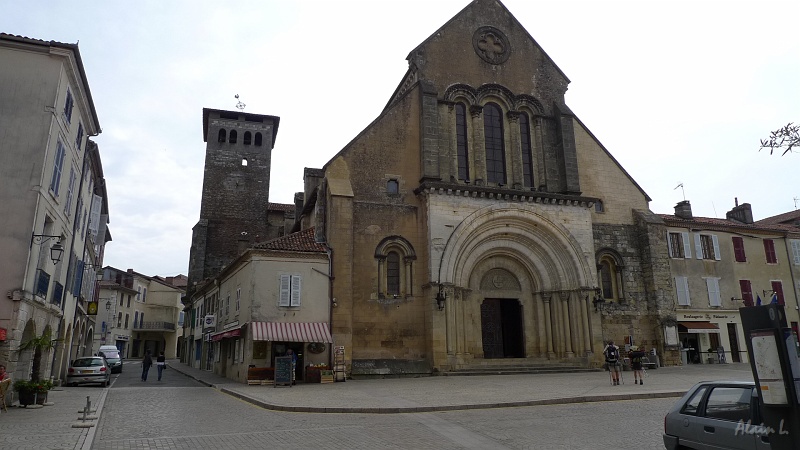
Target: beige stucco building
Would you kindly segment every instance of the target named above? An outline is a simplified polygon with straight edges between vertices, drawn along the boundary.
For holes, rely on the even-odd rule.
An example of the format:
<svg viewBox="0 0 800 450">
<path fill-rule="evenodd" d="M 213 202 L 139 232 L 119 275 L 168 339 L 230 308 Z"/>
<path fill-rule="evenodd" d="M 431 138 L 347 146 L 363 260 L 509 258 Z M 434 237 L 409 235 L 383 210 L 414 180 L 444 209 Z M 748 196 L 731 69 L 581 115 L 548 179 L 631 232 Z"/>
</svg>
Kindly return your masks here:
<svg viewBox="0 0 800 450">
<path fill-rule="evenodd" d="M 98 147 L 89 139 L 101 131 L 77 45 L 0 34 L 0 140 L 0 264 L 0 291 L 4 293 L 0 301 L 0 360 L 6 363 L 13 378 L 24 379 L 30 376 L 31 352 L 15 352 L 21 342 L 48 332 L 59 340 L 54 351 L 44 354 L 42 376 L 62 379 L 71 358 L 91 353 L 94 326 L 93 309 L 96 281 L 95 273 L 101 263 L 105 244 L 109 239 L 107 197 Z M 53 250 L 60 251 L 60 259 L 51 258 Z"/>
<path fill-rule="evenodd" d="M 249 367 L 273 367 L 275 357 L 284 355 L 291 348 L 297 356 L 297 379 L 304 379 L 304 367 L 310 364 L 326 364 L 330 362 L 331 339 L 328 325 L 333 304 L 329 299 L 329 270 L 328 257 L 325 247 L 314 241 L 314 228 L 256 245 L 245 252 L 222 270 L 220 274 L 197 289 L 193 297 L 187 336 L 191 336 L 186 353 L 190 365 L 245 383 Z"/>
<path fill-rule="evenodd" d="M 181 300 L 185 292 L 181 285 L 172 282 L 176 277 L 167 278 L 148 276 L 129 269 L 125 271 L 111 267 L 104 267 L 100 288 L 97 324 L 94 339 L 95 352 L 101 345 L 115 345 L 121 352 L 124 358 L 141 358 L 148 349 L 153 357 L 163 351 L 166 358 L 172 359 L 178 357 L 179 345 L 183 335 L 182 323 L 183 307 Z"/>
<path fill-rule="evenodd" d="M 725 219 L 693 217 L 689 201 L 683 201 L 676 206 L 674 215 L 662 215 L 667 227 L 671 271 L 675 285 L 677 305 L 677 336 L 684 354 L 683 363 L 747 362 L 748 358 L 740 315 L 738 309 L 743 306 L 769 303 L 773 300 L 785 306 L 788 321 L 797 333 L 798 315 L 798 297 L 796 287 L 796 266 L 800 264 L 800 229 L 787 225 L 754 223 L 750 204 L 737 205 L 727 214 Z"/>
</svg>

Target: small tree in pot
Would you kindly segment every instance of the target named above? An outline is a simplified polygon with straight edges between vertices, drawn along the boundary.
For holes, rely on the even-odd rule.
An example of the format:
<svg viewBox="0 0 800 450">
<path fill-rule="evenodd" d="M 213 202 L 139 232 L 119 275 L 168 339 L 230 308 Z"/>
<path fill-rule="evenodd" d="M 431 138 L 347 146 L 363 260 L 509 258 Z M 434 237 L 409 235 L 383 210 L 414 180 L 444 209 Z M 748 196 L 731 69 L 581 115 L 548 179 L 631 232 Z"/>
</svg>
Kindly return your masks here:
<svg viewBox="0 0 800 450">
<path fill-rule="evenodd" d="M 40 374 L 41 370 L 41 360 L 44 352 L 48 352 L 54 348 L 59 339 L 54 339 L 49 328 L 40 336 L 36 336 L 22 343 L 18 350 L 20 352 L 32 350 L 33 354 L 30 380 L 19 380 L 14 383 L 14 388 L 19 394 L 19 400 L 21 405 L 25 406 L 35 403 L 43 403 L 46 399 L 48 390 L 52 387 L 52 383 L 48 380 L 41 380 Z"/>
</svg>

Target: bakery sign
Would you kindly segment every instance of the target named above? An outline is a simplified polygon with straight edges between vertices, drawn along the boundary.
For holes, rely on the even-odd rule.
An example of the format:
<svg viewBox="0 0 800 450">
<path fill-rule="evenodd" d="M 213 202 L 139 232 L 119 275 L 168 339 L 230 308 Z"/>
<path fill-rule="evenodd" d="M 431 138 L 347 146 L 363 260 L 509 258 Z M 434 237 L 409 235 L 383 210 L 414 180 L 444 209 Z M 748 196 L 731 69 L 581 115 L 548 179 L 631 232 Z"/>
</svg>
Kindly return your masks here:
<svg viewBox="0 0 800 450">
<path fill-rule="evenodd" d="M 707 314 L 691 314 L 683 313 L 685 314 L 681 314 L 681 319 L 678 320 L 710 320 L 710 316 Z"/>
</svg>

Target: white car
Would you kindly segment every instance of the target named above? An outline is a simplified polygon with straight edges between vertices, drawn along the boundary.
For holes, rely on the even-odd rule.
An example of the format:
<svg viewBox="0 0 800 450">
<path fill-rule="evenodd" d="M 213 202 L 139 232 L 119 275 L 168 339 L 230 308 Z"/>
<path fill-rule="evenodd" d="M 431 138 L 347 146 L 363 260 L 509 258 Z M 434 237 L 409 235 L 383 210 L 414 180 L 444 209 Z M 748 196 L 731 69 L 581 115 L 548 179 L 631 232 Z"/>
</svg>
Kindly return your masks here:
<svg viewBox="0 0 800 450">
<path fill-rule="evenodd" d="M 90 356 L 88 357 L 82 357 L 78 358 L 72 362 L 68 370 L 66 381 L 66 385 L 77 385 L 82 384 L 97 383 L 102 386 L 106 386 L 110 385 L 111 371 L 104 357 Z"/>
</svg>

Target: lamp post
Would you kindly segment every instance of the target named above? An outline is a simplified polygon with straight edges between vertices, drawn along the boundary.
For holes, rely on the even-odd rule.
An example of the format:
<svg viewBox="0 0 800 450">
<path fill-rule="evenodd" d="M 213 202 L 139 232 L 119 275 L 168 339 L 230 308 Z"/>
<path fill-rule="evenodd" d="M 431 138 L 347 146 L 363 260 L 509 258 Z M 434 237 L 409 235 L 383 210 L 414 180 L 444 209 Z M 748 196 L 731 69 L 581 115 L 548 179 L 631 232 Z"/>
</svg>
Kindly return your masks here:
<svg viewBox="0 0 800 450">
<path fill-rule="evenodd" d="M 61 261 L 62 256 L 64 251 L 64 247 L 61 243 L 62 237 L 54 235 L 39 235 L 33 234 L 31 241 L 31 248 L 35 244 L 43 244 L 51 239 L 56 239 L 56 242 L 51 246 L 50 251 L 50 256 L 52 261 L 54 265 Z"/>
</svg>

